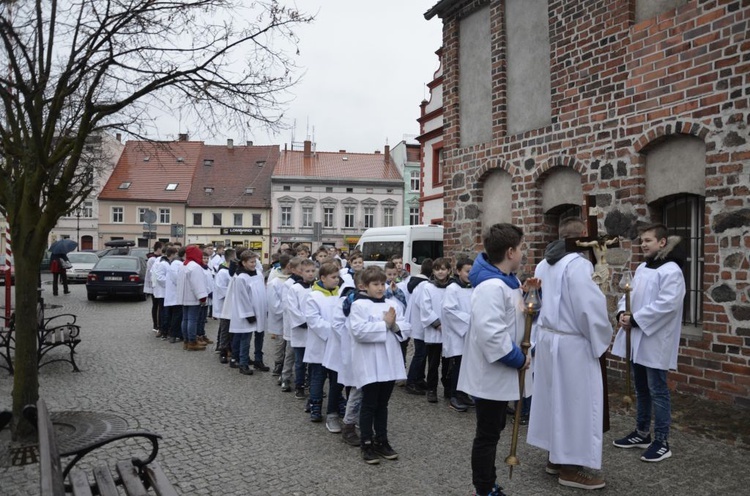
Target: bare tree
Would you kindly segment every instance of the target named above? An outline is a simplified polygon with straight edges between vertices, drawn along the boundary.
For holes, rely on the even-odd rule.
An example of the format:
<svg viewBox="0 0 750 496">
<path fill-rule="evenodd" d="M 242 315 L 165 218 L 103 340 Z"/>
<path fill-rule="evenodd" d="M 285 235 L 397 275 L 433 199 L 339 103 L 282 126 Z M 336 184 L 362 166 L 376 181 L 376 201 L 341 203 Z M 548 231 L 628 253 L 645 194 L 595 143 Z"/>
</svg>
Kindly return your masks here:
<svg viewBox="0 0 750 496">
<path fill-rule="evenodd" d="M 312 19 L 273 0 L 43 0 L 26 1 L 0 0 L 0 154 L 0 206 L 9 220 L 16 270 L 16 359 L 13 398 L 16 438 L 30 430 L 20 419 L 22 406 L 37 401 L 36 308 L 39 268 L 49 233 L 60 217 L 77 208 L 91 192 L 93 181 L 87 181 L 96 158 L 87 155 L 87 139 L 118 129 L 142 139 L 153 126 L 153 118 L 162 114 L 200 116 L 200 125 L 207 131 L 215 130 L 218 123 L 242 129 L 259 124 L 274 129 L 281 125 L 284 92 L 295 83 L 295 68 L 290 54 L 298 42 L 293 30 Z"/>
</svg>

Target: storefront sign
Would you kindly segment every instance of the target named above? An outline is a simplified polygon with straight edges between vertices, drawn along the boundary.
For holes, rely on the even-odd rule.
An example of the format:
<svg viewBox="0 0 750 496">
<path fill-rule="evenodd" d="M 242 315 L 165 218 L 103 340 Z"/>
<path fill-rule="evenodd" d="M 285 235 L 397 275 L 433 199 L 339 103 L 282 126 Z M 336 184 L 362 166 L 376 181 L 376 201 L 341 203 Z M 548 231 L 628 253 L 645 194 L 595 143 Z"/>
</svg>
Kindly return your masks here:
<svg viewBox="0 0 750 496">
<path fill-rule="evenodd" d="M 251 228 L 237 227 L 225 228 L 221 227 L 221 235 L 233 235 L 256 236 L 263 236 L 263 228 Z"/>
</svg>

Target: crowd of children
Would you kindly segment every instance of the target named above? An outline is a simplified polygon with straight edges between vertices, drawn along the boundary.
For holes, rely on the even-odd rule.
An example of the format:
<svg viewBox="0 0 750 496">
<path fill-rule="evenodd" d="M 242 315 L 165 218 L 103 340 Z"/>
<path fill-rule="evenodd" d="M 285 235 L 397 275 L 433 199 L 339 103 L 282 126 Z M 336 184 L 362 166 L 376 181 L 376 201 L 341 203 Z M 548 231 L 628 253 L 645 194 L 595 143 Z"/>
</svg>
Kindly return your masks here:
<svg viewBox="0 0 750 496">
<path fill-rule="evenodd" d="M 388 403 L 396 385 L 404 386 L 407 393 L 425 397 L 429 403 L 438 403 L 438 382 L 450 408 L 460 413 L 475 408 L 477 425 L 471 453 L 472 476 L 477 495 L 504 495 L 496 480 L 496 450 L 509 404 L 534 391 L 528 442 L 550 452 L 546 472 L 557 475 L 561 485 L 585 489 L 604 488 L 604 480 L 590 471 L 600 469 L 602 436 L 600 356 L 607 350 L 612 335 L 603 297 L 591 280 L 591 263 L 576 252 L 566 252 L 564 240 L 550 244 L 535 276 L 522 283 L 515 275 L 522 263 L 523 230 L 507 223 L 490 226 L 483 237 L 484 251 L 475 258 L 422 260 L 420 275 L 404 272 L 402 258 L 396 255 L 382 267 L 364 265 L 363 255 L 355 250 L 345 260 L 336 252 L 322 248 L 312 255 L 306 246 L 281 248 L 265 274 L 255 251 L 155 245 L 148 264 L 147 291 L 153 294 L 152 318 L 157 337 L 183 343 L 185 351 L 204 350 L 212 341 L 204 334 L 209 305 L 219 324 L 217 350 L 220 362 L 246 375 L 271 369 L 281 390 L 304 402 L 311 422 L 321 422 L 346 443 L 360 447 L 362 459 L 369 464 L 399 458 L 388 437 Z M 678 260 L 667 249 L 666 228 L 655 225 L 642 233 L 642 247 L 648 261 L 639 268 L 634 281 L 633 311 L 617 314 L 621 328 L 632 333 L 638 410 L 636 431 L 614 443 L 621 448 L 646 448 L 643 461 L 660 461 L 672 455 L 667 442 L 670 413 L 665 371 L 674 365 L 676 346 L 674 329 L 679 323 L 681 293 Z M 531 287 L 539 288 L 545 280 L 545 304 L 532 333 L 537 359 L 547 362 L 529 371 L 524 394 L 519 394 L 518 370 L 530 369 L 532 353 L 525 354 L 520 347 L 524 329 L 523 293 Z M 265 331 L 274 337 L 273 364 L 269 367 L 262 362 Z M 580 235 L 581 221 L 561 225 L 561 238 Z M 655 442 L 651 442 L 649 428 L 652 407 L 656 411 Z M 582 387 L 586 391 L 574 405 L 563 399 Z M 407 344 L 412 341 L 414 352 L 407 370 Z M 653 359 L 652 348 L 659 348 L 662 361 Z M 624 356 L 619 336 L 615 352 Z"/>
</svg>

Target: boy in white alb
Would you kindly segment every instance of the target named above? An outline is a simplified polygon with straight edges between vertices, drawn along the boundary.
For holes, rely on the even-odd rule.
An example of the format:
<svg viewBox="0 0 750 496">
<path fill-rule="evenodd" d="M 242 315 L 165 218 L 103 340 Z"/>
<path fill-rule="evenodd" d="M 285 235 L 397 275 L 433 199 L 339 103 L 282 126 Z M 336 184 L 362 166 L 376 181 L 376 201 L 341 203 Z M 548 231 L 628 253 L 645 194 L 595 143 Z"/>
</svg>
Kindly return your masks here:
<svg viewBox="0 0 750 496">
<path fill-rule="evenodd" d="M 283 303 L 286 293 L 284 284 L 290 276 L 288 270 L 289 262 L 291 258 L 288 254 L 284 253 L 279 256 L 279 268 L 272 271 L 277 273 L 274 278 L 269 278 L 266 286 L 268 306 L 269 310 L 268 315 L 268 331 L 276 343 L 274 354 L 274 366 L 272 372 L 272 376 L 281 376 L 283 368 L 284 358 L 286 347 L 286 342 L 283 338 Z"/>
<path fill-rule="evenodd" d="M 353 301 L 349 318 L 349 329 L 352 338 L 351 345 L 352 359 L 351 363 L 353 384 L 362 390 L 360 413 L 361 450 L 364 461 L 369 464 L 379 463 L 378 456 L 391 460 L 397 459 L 398 453 L 390 446 L 387 433 L 388 403 L 396 381 L 405 378 L 403 363 L 399 342 L 404 339 L 402 331 L 407 331 L 409 324 L 405 321 L 399 304 L 385 299 L 385 273 L 377 265 L 362 270 L 361 281 L 366 290 L 367 295 Z"/>
<path fill-rule="evenodd" d="M 464 338 L 468 331 L 470 325 L 472 288 L 469 277 L 473 262 L 468 259 L 459 259 L 456 264 L 456 277 L 452 278 L 444 293 L 441 317 L 443 338 L 442 352 L 444 357 L 449 360 L 450 406 L 454 411 L 465 412 L 469 407 L 474 406 L 473 400 L 466 394 L 458 390 L 458 381 L 464 346 Z"/>
<path fill-rule="evenodd" d="M 291 338 L 290 343 L 294 351 L 295 399 L 306 399 L 305 386 L 305 372 L 304 355 L 307 338 L 307 321 L 305 315 L 305 309 L 306 301 L 310 294 L 312 284 L 315 277 L 315 266 L 312 260 L 306 258 L 299 261 L 298 274 L 294 274 L 290 277 L 295 281 L 288 292 L 286 299 Z"/>
<path fill-rule="evenodd" d="M 213 310 L 213 316 L 219 319 L 218 338 L 218 347 L 220 355 L 220 363 L 225 364 L 229 362 L 228 356 L 231 352 L 231 338 L 229 334 L 229 326 L 231 315 L 224 310 L 228 287 L 233 275 L 230 270 L 230 265 L 235 259 L 235 250 L 231 248 L 227 248 L 224 253 L 226 261 L 219 265 L 214 278 L 214 292 L 212 300 Z M 235 359 L 236 366 L 236 357 L 232 357 Z"/>
<path fill-rule="evenodd" d="M 279 290 L 279 295 L 281 299 L 282 318 L 283 328 L 283 337 L 285 344 L 284 360 L 280 380 L 281 392 L 289 392 L 292 390 L 295 361 L 295 354 L 291 346 L 291 317 L 289 311 L 289 306 L 287 300 L 289 291 L 299 278 L 299 265 L 302 259 L 296 256 L 290 259 L 287 269 L 289 276 L 283 283 Z"/>
<path fill-rule="evenodd" d="M 524 332 L 523 295 L 520 282 L 515 274 L 521 265 L 523 254 L 521 247 L 523 231 L 512 224 L 493 224 L 486 232 L 483 238 L 484 250 L 475 260 L 470 273 L 470 280 L 474 290 L 471 297 L 471 323 L 465 338 L 463 359 L 461 364 L 458 389 L 475 397 L 477 426 L 471 454 L 472 478 L 478 496 L 500 496 L 504 494 L 496 482 L 496 454 L 500 433 L 505 427 L 507 402 L 519 400 L 519 381 L 518 370 L 529 367 L 530 357 L 525 357 L 520 347 Z M 526 373 L 526 397 L 531 389 L 531 374 Z"/>
<path fill-rule="evenodd" d="M 250 343 L 254 333 L 261 329 L 265 329 L 268 311 L 263 273 L 257 271 L 257 254 L 248 249 L 241 253 L 237 271 L 235 278 L 229 289 L 231 301 L 231 313 L 229 331 L 233 335 L 232 348 L 232 357 L 238 357 L 240 375 L 253 375 L 253 370 L 250 366 L 250 359 L 249 355 Z"/>
<path fill-rule="evenodd" d="M 681 267 L 685 261 L 679 250 L 680 237 L 668 236 L 667 226 L 656 224 L 641 230 L 641 247 L 646 259 L 636 270 L 633 280 L 631 314 L 626 313 L 624 296 L 620 301 L 618 308 L 618 320 L 620 327 L 611 353 L 626 358 L 625 329 L 631 329 L 631 357 L 637 405 L 636 430 L 623 438 L 614 441 L 614 445 L 621 448 L 646 448 L 640 459 L 647 462 L 658 462 L 672 456 L 668 440 L 671 418 L 671 400 L 667 380 L 667 371 L 676 369 L 680 336 L 682 325 L 683 304 L 686 291 L 684 277 Z M 654 418 L 654 441 L 651 441 L 650 430 L 652 411 Z"/>
</svg>

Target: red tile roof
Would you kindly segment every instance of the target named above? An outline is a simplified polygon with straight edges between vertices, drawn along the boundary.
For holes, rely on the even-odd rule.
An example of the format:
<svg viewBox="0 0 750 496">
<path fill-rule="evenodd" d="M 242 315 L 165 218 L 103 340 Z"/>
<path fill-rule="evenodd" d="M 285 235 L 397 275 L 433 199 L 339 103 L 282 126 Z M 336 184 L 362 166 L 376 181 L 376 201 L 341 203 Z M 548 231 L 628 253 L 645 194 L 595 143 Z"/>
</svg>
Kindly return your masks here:
<svg viewBox="0 0 750 496">
<path fill-rule="evenodd" d="M 191 142 L 187 141 L 167 142 L 128 141 L 118 162 L 99 196 L 100 200 L 138 200 L 182 203 L 187 201 L 191 189 L 193 175 L 203 147 L 203 142 Z M 169 183 L 177 183 L 176 189 L 167 192 L 166 188 Z M 119 187 L 125 183 L 131 183 L 125 190 Z"/>
<path fill-rule="evenodd" d="M 279 156 L 279 145 L 259 146 L 234 146 L 230 148 L 220 145 L 205 145 L 193 179 L 193 186 L 188 199 L 188 206 L 193 207 L 222 207 L 271 208 L 271 176 Z M 253 188 L 252 194 L 246 194 L 246 188 Z M 213 188 L 210 194 L 206 192 L 206 188 Z M 209 160 L 212 165 L 206 165 Z"/>
<path fill-rule="evenodd" d="M 402 181 L 402 177 L 394 164 L 390 161 L 386 162 L 383 154 L 364 153 L 328 152 L 313 152 L 312 157 L 304 158 L 304 151 L 282 151 L 279 160 L 273 174 L 274 177 L 299 177 L 322 178 L 346 178 L 380 180 L 391 180 Z"/>
</svg>

